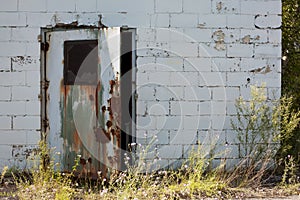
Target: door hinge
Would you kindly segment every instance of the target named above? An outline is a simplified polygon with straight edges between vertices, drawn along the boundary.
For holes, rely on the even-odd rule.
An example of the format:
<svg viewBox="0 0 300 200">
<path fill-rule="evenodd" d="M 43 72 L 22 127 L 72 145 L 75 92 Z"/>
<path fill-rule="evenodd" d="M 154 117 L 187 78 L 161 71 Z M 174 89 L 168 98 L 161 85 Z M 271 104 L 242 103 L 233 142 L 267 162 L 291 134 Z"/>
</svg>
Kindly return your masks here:
<svg viewBox="0 0 300 200">
<path fill-rule="evenodd" d="M 48 42 L 44 42 L 42 43 L 41 44 L 41 50 L 47 52 L 49 49 L 49 43 Z"/>
<path fill-rule="evenodd" d="M 49 126 L 49 120 L 45 117 L 44 119 L 43 117 L 42 123 L 42 127 L 46 130 Z"/>
<path fill-rule="evenodd" d="M 38 94 L 38 97 L 39 101 L 42 101 L 43 99 L 42 95 L 40 94 Z"/>
<path fill-rule="evenodd" d="M 43 80 L 45 81 L 41 81 L 41 87 L 45 90 L 47 90 L 49 86 L 49 81 L 47 80 Z"/>
</svg>

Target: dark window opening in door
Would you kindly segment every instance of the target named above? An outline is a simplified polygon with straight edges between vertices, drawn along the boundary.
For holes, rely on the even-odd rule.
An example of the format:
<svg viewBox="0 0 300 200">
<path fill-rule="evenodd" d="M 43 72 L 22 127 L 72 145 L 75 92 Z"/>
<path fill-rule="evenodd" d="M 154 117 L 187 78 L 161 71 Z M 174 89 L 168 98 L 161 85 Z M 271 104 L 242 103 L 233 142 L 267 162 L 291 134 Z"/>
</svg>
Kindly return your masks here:
<svg viewBox="0 0 300 200">
<path fill-rule="evenodd" d="M 96 85 L 98 80 L 98 44 L 97 40 L 78 40 L 76 41 L 65 41 L 64 44 L 64 85 Z"/>
</svg>

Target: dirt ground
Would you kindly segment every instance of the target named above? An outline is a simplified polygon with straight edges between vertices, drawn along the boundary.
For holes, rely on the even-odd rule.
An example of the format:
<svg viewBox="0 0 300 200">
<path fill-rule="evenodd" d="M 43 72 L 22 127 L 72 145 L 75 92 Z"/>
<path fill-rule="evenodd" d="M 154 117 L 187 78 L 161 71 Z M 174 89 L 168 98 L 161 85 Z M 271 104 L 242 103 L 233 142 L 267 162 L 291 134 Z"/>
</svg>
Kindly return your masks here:
<svg viewBox="0 0 300 200">
<path fill-rule="evenodd" d="M 271 188 L 262 188 L 255 191 L 251 191 L 252 194 L 246 194 L 247 193 L 246 191 L 244 197 L 239 196 L 239 197 L 233 199 L 253 200 L 259 199 L 272 200 L 300 200 L 300 188 L 299 189 L 299 194 L 295 195 L 285 196 L 285 193 Z M 14 183 L 13 178 L 5 178 L 0 186 L 0 200 L 19 200 L 15 193 L 17 189 Z M 215 198 L 204 198 L 210 200 L 215 200 Z M 254 197 L 249 197 L 249 196 L 253 196 Z M 249 195 L 248 197 L 246 196 Z"/>
<path fill-rule="evenodd" d="M 4 178 L 3 182 L 1 183 L 0 184 L 0 200 L 17 200 L 20 198 L 17 198 L 14 194 L 16 190 L 16 187 L 13 181 L 13 178 Z"/>
</svg>

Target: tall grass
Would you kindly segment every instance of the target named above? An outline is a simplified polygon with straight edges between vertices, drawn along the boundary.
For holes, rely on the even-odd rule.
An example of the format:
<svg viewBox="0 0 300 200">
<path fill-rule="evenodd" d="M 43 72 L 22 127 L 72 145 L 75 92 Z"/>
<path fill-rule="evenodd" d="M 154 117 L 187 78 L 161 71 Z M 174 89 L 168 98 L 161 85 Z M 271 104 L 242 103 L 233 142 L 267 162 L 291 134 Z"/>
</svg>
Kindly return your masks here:
<svg viewBox="0 0 300 200">
<path fill-rule="evenodd" d="M 250 187 L 255 188 L 261 186 L 269 172 L 274 170 L 279 160 L 275 157 L 278 151 L 289 147 L 280 147 L 280 141 L 284 138 L 289 137 L 290 133 L 298 126 L 300 119 L 300 112 L 291 110 L 292 99 L 283 97 L 280 101 L 271 101 L 267 99 L 264 87 L 253 87 L 251 89 L 251 98 L 248 102 L 241 98 L 236 101 L 237 115 L 237 121 L 232 123 L 232 128 L 236 133 L 237 141 L 240 145 L 240 150 L 243 154 L 239 163 L 230 171 L 224 171 L 226 160 L 216 167 L 210 168 L 215 155 L 205 155 L 201 145 L 191 151 L 187 160 L 177 170 L 162 170 L 152 171 L 151 165 L 147 161 L 147 153 L 151 145 L 144 147 L 133 143 L 138 151 L 126 154 L 124 159 L 128 169 L 124 171 L 113 171 L 110 177 L 103 178 L 99 171 L 99 179 L 92 184 L 91 180 L 87 178 L 83 182 L 74 176 L 74 173 L 64 174 L 54 170 L 60 168 L 59 164 L 55 164 L 45 142 L 40 142 L 40 154 L 37 159 L 40 165 L 31 169 L 30 177 L 16 178 L 18 190 L 17 194 L 20 199 L 121 199 L 188 199 L 212 197 L 219 198 L 239 198 L 239 193 L 243 193 L 244 188 Z M 281 185 L 292 184 L 297 184 L 296 172 L 297 166 L 294 165 L 293 159 L 289 158 L 285 163 L 285 168 Z M 76 172 L 76 163 L 72 171 Z"/>
</svg>

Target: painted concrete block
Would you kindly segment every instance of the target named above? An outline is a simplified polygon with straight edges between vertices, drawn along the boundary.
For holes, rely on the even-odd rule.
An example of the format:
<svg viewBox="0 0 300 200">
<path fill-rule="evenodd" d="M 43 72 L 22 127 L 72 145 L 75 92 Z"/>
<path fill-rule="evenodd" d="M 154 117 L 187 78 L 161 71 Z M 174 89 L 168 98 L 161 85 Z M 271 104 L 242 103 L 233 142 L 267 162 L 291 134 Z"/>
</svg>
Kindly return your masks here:
<svg viewBox="0 0 300 200">
<path fill-rule="evenodd" d="M 11 58 L 7 56 L 3 56 L 5 57 L 0 57 L 0 70 L 4 70 L 1 72 L 10 72 L 11 70 Z"/>
<path fill-rule="evenodd" d="M 27 101 L 25 105 L 25 110 L 27 115 L 38 116 L 42 115 L 41 114 L 40 106 L 41 107 L 40 105 L 39 107 L 40 101 Z"/>
<path fill-rule="evenodd" d="M 98 0 L 97 3 L 97 9 L 99 13 L 122 13 L 120 12 L 128 13 L 132 12 L 133 13 L 145 13 L 149 14 L 150 13 L 154 13 L 154 0 L 146 0 L 142 1 L 138 0 L 132 0 L 124 1 L 120 0 L 110 1 L 102 0 Z M 79 10 L 77 11 L 81 11 L 83 10 Z M 82 0 L 83 2 L 85 1 L 83 0 Z"/>
<path fill-rule="evenodd" d="M 34 0 L 19 0 L 18 9 L 19 11 L 36 12 L 45 12 L 46 10 L 47 3 L 46 1 Z"/>
<path fill-rule="evenodd" d="M 26 54 L 24 55 L 33 57 L 39 54 L 40 52 L 40 43 L 36 40 L 35 42 L 31 42 L 27 44 L 26 45 Z"/>
<path fill-rule="evenodd" d="M 198 58 L 185 58 L 184 61 L 184 71 L 193 71 L 201 73 L 202 72 L 210 72 L 211 70 L 211 65 L 212 59 L 210 58 L 202 58 L 196 57 Z"/>
<path fill-rule="evenodd" d="M 78 12 L 94 12 L 98 11 L 97 3 L 101 4 L 100 1 L 95 0 L 91 0 L 88 2 L 87 2 L 83 0 L 76 0 L 75 5 L 75 10 Z M 101 6 L 100 4 L 99 6 Z"/>
<path fill-rule="evenodd" d="M 142 68 L 141 66 L 142 70 L 140 70 L 138 68 L 137 79 L 137 85 L 144 85 L 149 83 L 148 74 L 148 72 L 147 74 L 144 70 L 143 72 L 143 65 Z M 142 72 L 140 73 L 139 71 L 140 71 Z"/>
<path fill-rule="evenodd" d="M 12 28 L 11 31 L 11 40 L 16 41 L 36 41 L 38 40 L 38 36 L 40 33 L 40 29 L 36 28 Z"/>
<path fill-rule="evenodd" d="M 143 85 L 139 87 L 137 87 L 137 91 L 138 99 L 143 100 L 155 100 L 155 87 L 153 85 L 149 84 L 150 85 Z"/>
<path fill-rule="evenodd" d="M 141 129 L 148 130 L 155 129 L 156 127 L 156 118 L 152 116 L 137 116 L 137 129 Z"/>
<path fill-rule="evenodd" d="M 225 86 L 226 84 L 226 74 L 222 72 L 201 72 L 200 75 L 200 82 L 199 86 Z"/>
<path fill-rule="evenodd" d="M 0 85 L 2 86 L 19 85 L 25 85 L 25 72 L 6 72 L 4 73 L 0 73 Z"/>
<path fill-rule="evenodd" d="M 256 44 L 255 47 L 255 57 L 259 58 L 274 57 L 281 57 L 281 47 L 280 45 L 266 44 Z"/>
<path fill-rule="evenodd" d="M 34 131 L 27 131 L 27 136 L 26 143 L 29 145 L 34 145 L 38 144 L 38 143 L 42 138 L 41 139 L 41 135 L 40 131 L 36 131 L 36 130 Z"/>
<path fill-rule="evenodd" d="M 40 117 L 38 116 L 18 116 L 13 118 L 13 129 L 18 130 L 33 130 L 40 129 Z"/>
<path fill-rule="evenodd" d="M 241 40 L 240 38 L 241 43 L 249 44 L 250 43 L 267 43 L 268 41 L 268 31 L 266 30 L 247 29 L 246 29 L 241 29 Z"/>
<path fill-rule="evenodd" d="M 177 159 L 182 157 L 182 153 L 183 149 L 182 150 L 182 145 L 162 145 L 164 146 L 160 146 L 158 150 L 159 154 L 159 157 L 162 158 L 168 158 L 168 159 L 172 158 Z"/>
<path fill-rule="evenodd" d="M 28 25 L 30 27 L 35 27 L 37 28 L 49 26 L 55 26 L 56 20 L 56 14 L 52 13 L 43 13 L 43 14 L 32 12 L 28 12 L 26 16 L 27 17 L 27 21 L 26 25 Z"/>
<path fill-rule="evenodd" d="M 210 100 L 211 98 L 211 89 L 207 87 L 193 86 L 187 86 L 185 87 L 184 88 L 184 99 L 187 101 L 191 100 L 198 101 L 196 100 L 201 101 Z"/>
<path fill-rule="evenodd" d="M 132 13 L 128 14 L 118 13 L 117 14 L 113 13 L 106 13 L 102 15 L 102 21 L 104 25 L 111 27 L 119 27 L 126 26 L 135 28 L 136 27 L 140 27 L 145 28 L 150 27 L 150 15 L 146 14 Z"/>
<path fill-rule="evenodd" d="M 23 56 L 18 56 L 10 58 L 10 64 L 12 68 L 12 71 L 18 71 L 16 72 L 25 71 L 39 71 L 40 69 L 40 59 L 39 57 Z"/>
<path fill-rule="evenodd" d="M 153 145 L 163 145 L 170 144 L 169 139 L 170 131 L 162 130 L 152 130 L 147 132 L 147 139 L 148 143 L 154 142 L 153 143 Z"/>
<path fill-rule="evenodd" d="M 218 0 L 212 0 L 212 13 L 219 14 L 239 14 L 241 13 L 241 9 L 240 0 L 226 0 L 222 1 Z"/>
<path fill-rule="evenodd" d="M 143 101 L 140 100 L 136 102 L 136 114 L 139 115 L 145 115 L 147 114 L 147 110 L 146 103 L 147 102 Z"/>
<path fill-rule="evenodd" d="M 157 58 L 156 62 L 157 66 L 156 67 L 157 71 L 172 71 L 170 72 L 179 71 L 183 71 L 183 58 L 179 57 L 172 57 L 168 58 Z"/>
<path fill-rule="evenodd" d="M 182 0 L 173 0 L 171 4 L 170 2 L 163 0 L 155 0 L 155 11 L 158 13 L 178 13 L 182 12 Z"/>
<path fill-rule="evenodd" d="M 156 41 L 159 43 L 165 43 L 169 44 L 171 42 L 191 42 L 193 41 L 188 41 L 184 34 L 183 33 L 183 29 L 179 28 L 167 28 L 169 29 L 163 28 L 159 28 L 157 29 L 156 30 Z M 169 50 L 171 50 L 170 48 Z"/>
<path fill-rule="evenodd" d="M 0 129 L 3 130 L 8 130 L 12 128 L 11 123 L 12 122 L 11 117 L 5 116 L 1 116 L 0 119 Z M 1 141 L 0 144 L 2 143 Z M 3 140 L 2 138 L 1 140 Z"/>
<path fill-rule="evenodd" d="M 209 58 L 213 58 L 218 57 L 216 58 L 222 57 L 226 57 L 226 48 L 227 48 L 225 43 L 221 42 L 220 43 L 216 42 L 211 42 L 213 43 L 200 43 L 199 46 L 199 57 Z"/>
<path fill-rule="evenodd" d="M 13 56 L 26 55 L 26 51 L 27 45 L 26 43 L 18 42 L 11 42 L 5 41 L 7 42 L 0 42 L 0 46 L 5 46 L 5 48 L 1 48 L 0 51 L 0 56 Z M 0 18 L 1 20 L 1 15 Z"/>
<path fill-rule="evenodd" d="M 199 115 L 204 116 L 208 116 L 213 114 L 212 109 L 212 101 L 203 101 L 205 102 L 200 102 L 199 105 Z"/>
<path fill-rule="evenodd" d="M 179 144 L 183 145 L 188 144 L 196 144 L 198 139 L 198 135 L 196 130 L 181 130 L 177 131 L 172 131 L 170 134 L 170 144 L 173 145 Z"/>
<path fill-rule="evenodd" d="M 253 44 L 229 44 L 228 47 L 227 56 L 230 57 L 252 57 L 254 54 L 254 49 Z"/>
<path fill-rule="evenodd" d="M 275 72 L 281 73 L 282 69 L 281 71 L 281 61 L 282 61 L 281 57 L 277 57 L 279 58 L 270 58 L 266 60 L 268 60 L 267 62 L 268 66 L 272 69 L 271 70 L 277 71 Z"/>
<path fill-rule="evenodd" d="M 165 101 L 148 101 L 147 104 L 147 113 L 152 116 L 165 116 L 169 114 L 169 102 Z"/>
<path fill-rule="evenodd" d="M 227 102 L 226 105 L 226 114 L 229 115 L 236 115 L 237 114 L 237 110 L 235 105 L 236 101 L 232 101 L 234 102 Z"/>
<path fill-rule="evenodd" d="M 240 2 L 241 4 L 241 13 L 244 14 L 281 14 L 281 2 L 280 0 L 258 1 L 244 0 Z"/>
<path fill-rule="evenodd" d="M 178 56 L 185 57 L 197 57 L 198 55 L 198 44 L 194 43 L 183 43 L 171 42 L 170 45 L 170 51 L 174 54 Z"/>
<path fill-rule="evenodd" d="M 199 115 L 200 113 L 199 107 L 199 103 L 198 102 L 194 102 L 178 101 L 171 101 L 170 103 L 170 107 L 171 115 Z"/>
<path fill-rule="evenodd" d="M 159 130 L 182 130 L 183 128 L 183 122 L 184 124 L 183 116 L 157 116 L 156 119 L 156 129 Z"/>
<path fill-rule="evenodd" d="M 199 18 L 199 22 L 198 27 L 201 28 L 225 28 L 226 26 L 226 17 L 225 17 L 221 15 L 207 14 L 209 15 L 200 15 Z"/>
<path fill-rule="evenodd" d="M 246 72 L 231 72 L 227 73 L 227 82 L 226 80 L 227 86 L 244 86 L 249 85 L 252 81 L 252 77 L 250 73 Z"/>
<path fill-rule="evenodd" d="M 212 71 L 215 72 L 234 72 L 241 71 L 241 58 L 215 58 L 213 59 L 212 60 Z"/>
<path fill-rule="evenodd" d="M 209 14 L 211 11 L 211 1 L 209 0 L 204 0 L 200 1 L 196 0 L 183 0 L 183 12 L 186 13 L 192 13 L 205 14 Z"/>
<path fill-rule="evenodd" d="M 10 130 L 8 131 L 1 131 L 0 134 L 1 139 L 0 144 L 1 145 L 26 145 L 27 143 L 27 132 L 21 131 Z"/>
<path fill-rule="evenodd" d="M 212 88 L 212 98 L 213 100 L 230 101 L 235 101 L 240 95 L 239 87 L 219 87 L 215 88 Z"/>
<path fill-rule="evenodd" d="M 212 110 L 212 114 L 217 115 L 226 115 L 226 101 L 212 101 L 211 104 Z"/>
<path fill-rule="evenodd" d="M 0 108 L 1 106 L 0 114 L 1 116 L 14 115 L 24 115 L 26 114 L 25 109 L 25 102 L 16 101 L 13 101 L 9 102 L 0 102 Z"/>
<path fill-rule="evenodd" d="M 50 12 L 74 12 L 75 10 L 75 0 L 66 0 L 62 2 L 58 0 L 50 0 L 52 1 L 47 1 L 47 11 Z"/>
<path fill-rule="evenodd" d="M 151 27 L 153 27 L 166 28 L 170 26 L 170 15 L 168 14 L 161 14 L 157 13 L 152 15 L 151 16 Z"/>
<path fill-rule="evenodd" d="M 1 86 L 0 89 L 0 101 L 7 101 L 11 100 L 11 87 L 7 86 Z"/>
<path fill-rule="evenodd" d="M 220 131 L 228 129 L 230 125 L 230 123 L 228 123 L 226 115 L 224 113 L 223 115 L 219 114 L 220 115 L 213 115 L 209 116 L 211 117 L 211 128 L 212 130 L 216 130 Z"/>
<path fill-rule="evenodd" d="M 211 42 L 212 40 L 212 31 L 209 29 L 190 28 L 189 28 L 185 28 L 184 30 L 184 34 L 189 38 L 186 39 L 187 43 L 188 41 L 195 42 Z"/>
<path fill-rule="evenodd" d="M 170 72 L 170 81 L 169 85 L 174 86 L 199 86 L 199 76 L 198 72 Z"/>
<path fill-rule="evenodd" d="M 38 96 L 40 92 L 40 88 L 38 87 L 37 87 L 17 86 L 14 87 L 12 87 L 12 99 L 13 101 L 18 100 L 27 100 L 25 101 L 32 100 L 38 100 Z"/>
<path fill-rule="evenodd" d="M 26 15 L 25 13 L 7 12 L 3 12 L 1 13 L 0 14 L 0 26 L 26 26 Z"/>
<path fill-rule="evenodd" d="M 0 41 L 9 41 L 11 38 L 11 28 L 1 28 L 0 31 L 0 36 L 1 34 Z"/>
<path fill-rule="evenodd" d="M 163 85 L 156 87 L 155 92 L 156 90 L 156 99 L 161 101 L 170 100 L 180 100 L 184 99 L 184 88 L 182 86 L 176 87 L 178 86 L 161 86 Z"/>
<path fill-rule="evenodd" d="M 137 36 L 136 36 L 138 41 L 154 41 L 155 39 L 156 33 L 156 29 L 150 28 L 152 29 L 148 28 L 141 28 L 137 30 Z"/>
<path fill-rule="evenodd" d="M 12 151 L 12 147 L 9 145 L 0 145 L 0 159 L 7 160 L 10 158 L 11 158 Z"/>
<path fill-rule="evenodd" d="M 271 43 L 276 44 L 280 44 L 282 40 L 281 30 L 268 30 L 268 42 Z"/>
<path fill-rule="evenodd" d="M 17 11 L 18 9 L 18 2 L 19 4 L 18 0 L 12 0 L 8 1 L 2 0 L 0 1 L 1 5 L 0 11 L 4 11 L 6 12 L 13 11 Z"/>
<path fill-rule="evenodd" d="M 198 21 L 198 15 L 196 14 L 171 14 L 170 17 L 170 26 L 173 27 L 197 27 Z"/>
<path fill-rule="evenodd" d="M 195 130 L 199 129 L 201 130 L 205 129 L 206 130 L 210 129 L 211 125 L 211 121 L 210 117 L 204 116 L 197 116 L 199 117 L 191 116 L 184 116 L 183 125 L 184 130 Z M 201 113 L 201 110 L 200 111 Z"/>
<path fill-rule="evenodd" d="M 40 84 L 40 71 L 28 71 L 24 72 L 26 73 L 26 86 L 39 86 Z"/>
<path fill-rule="evenodd" d="M 255 16 L 253 15 L 227 15 L 227 27 L 230 28 L 239 28 L 244 29 L 242 28 L 254 29 L 255 27 L 254 22 Z"/>
<path fill-rule="evenodd" d="M 148 75 L 149 79 L 149 83 L 155 85 L 170 85 L 170 76 L 171 72 L 149 72 Z"/>
</svg>

